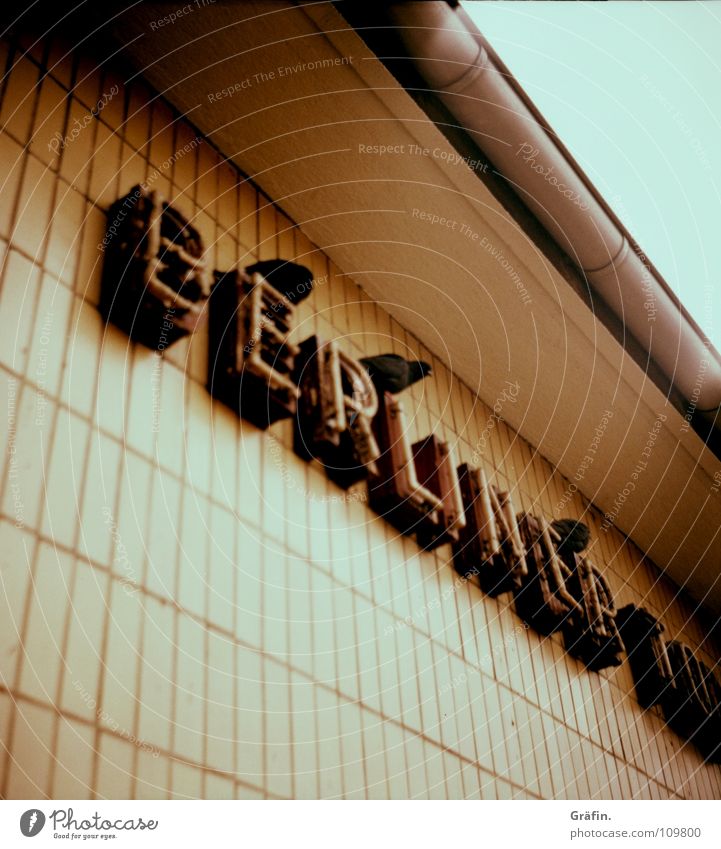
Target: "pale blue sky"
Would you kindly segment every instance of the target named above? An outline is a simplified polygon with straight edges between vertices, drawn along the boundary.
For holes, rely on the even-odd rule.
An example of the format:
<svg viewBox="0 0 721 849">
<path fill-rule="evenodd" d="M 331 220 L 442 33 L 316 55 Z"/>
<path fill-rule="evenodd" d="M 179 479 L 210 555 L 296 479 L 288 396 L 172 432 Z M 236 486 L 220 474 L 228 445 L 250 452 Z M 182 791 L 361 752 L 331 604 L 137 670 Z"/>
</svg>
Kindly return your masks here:
<svg viewBox="0 0 721 849">
<path fill-rule="evenodd" d="M 479 2 L 464 0 L 464 7 L 618 215 L 712 341 L 721 350 L 721 2 Z"/>
</svg>

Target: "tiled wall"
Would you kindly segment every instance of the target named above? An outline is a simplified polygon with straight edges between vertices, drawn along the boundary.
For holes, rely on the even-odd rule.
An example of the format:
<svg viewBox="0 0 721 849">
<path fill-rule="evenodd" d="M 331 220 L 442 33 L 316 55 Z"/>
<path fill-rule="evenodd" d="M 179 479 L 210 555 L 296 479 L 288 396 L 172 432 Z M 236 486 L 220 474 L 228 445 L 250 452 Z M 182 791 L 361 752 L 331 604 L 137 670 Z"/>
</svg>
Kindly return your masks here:
<svg viewBox="0 0 721 849">
<path fill-rule="evenodd" d="M 339 338 L 350 353 L 409 352 L 433 358 L 310 243 L 288 219 L 140 82 L 127 87 L 118 73 L 53 45 L 25 55 L 6 47 L 0 61 L 13 69 L 2 83 L 0 151 L 2 282 L 0 290 L 0 374 L 3 408 L 0 568 L 0 793 L 6 797 L 350 797 L 355 798 L 720 797 L 721 773 L 636 703 L 628 668 L 590 674 L 564 652 L 561 642 L 524 629 L 505 596 L 495 601 L 459 581 L 447 561 L 449 549 L 425 554 L 367 509 L 361 486 L 351 499 L 291 453 L 287 422 L 261 433 L 212 401 L 205 389 L 206 336 L 175 344 L 162 360 L 102 323 L 96 308 L 106 207 L 140 180 L 159 188 L 199 227 L 215 268 L 281 255 L 311 265 L 320 283 L 302 307 L 298 339 L 315 332 Z M 584 517 L 595 528 L 596 552 L 621 603 L 641 600 L 694 647 L 705 632 L 691 605 L 620 533 L 600 531 L 599 516 L 576 496 L 559 512 L 566 481 L 500 421 L 490 432 L 482 461 L 525 509 Z M 435 360 L 433 378 L 404 395 L 414 439 L 434 429 L 456 444 L 459 459 L 469 461 L 491 414 Z M 118 91 L 94 118 L 88 111 L 116 86 Z"/>
</svg>

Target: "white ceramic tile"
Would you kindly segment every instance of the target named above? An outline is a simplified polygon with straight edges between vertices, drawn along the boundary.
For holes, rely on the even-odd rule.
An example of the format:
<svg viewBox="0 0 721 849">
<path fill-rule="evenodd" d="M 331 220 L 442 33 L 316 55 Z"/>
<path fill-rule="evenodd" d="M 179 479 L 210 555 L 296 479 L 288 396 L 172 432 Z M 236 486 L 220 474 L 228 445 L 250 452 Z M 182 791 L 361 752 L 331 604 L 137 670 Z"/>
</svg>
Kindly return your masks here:
<svg viewBox="0 0 721 849">
<path fill-rule="evenodd" d="M 134 747 L 130 743 L 105 733 L 101 737 L 98 755 L 98 765 L 96 795 L 100 799 L 130 799 L 133 779 L 133 763 Z"/>
<path fill-rule="evenodd" d="M 406 765 L 410 799 L 427 799 L 429 791 L 425 766 L 425 754 L 423 742 L 420 738 L 413 734 L 405 732 Z"/>
<path fill-rule="evenodd" d="M 311 799 L 318 798 L 319 790 L 318 756 L 318 740 L 317 719 L 315 707 L 315 687 L 311 682 L 297 674 L 293 673 L 290 679 L 292 710 L 292 731 L 294 762 L 294 796 L 299 799 Z"/>
<path fill-rule="evenodd" d="M 9 430 L 8 439 L 12 452 L 6 463 L 5 474 L 8 479 L 3 498 L 3 512 L 19 525 L 35 526 L 44 488 L 43 482 L 48 473 L 48 461 L 51 427 L 57 405 L 49 401 L 43 418 L 38 422 L 35 394 L 26 387 L 20 393 L 20 384 L 14 385 L 15 395 L 8 398 L 8 409 L 11 414 L 8 418 Z"/>
<path fill-rule="evenodd" d="M 134 792 L 134 799 L 168 799 L 169 769 L 169 760 L 151 751 L 141 749 L 138 753 Z"/>
<path fill-rule="evenodd" d="M 125 421 L 128 404 L 127 400 L 131 374 L 132 356 L 133 347 L 128 337 L 112 325 L 106 325 L 103 333 L 97 378 L 97 393 L 94 413 L 98 426 L 125 442 Z"/>
<path fill-rule="evenodd" d="M 99 700 L 99 685 L 103 660 L 100 655 L 102 647 L 104 626 L 109 602 L 109 577 L 107 573 L 93 568 L 79 559 L 76 566 L 67 644 L 64 656 L 61 702 L 62 709 L 81 716 L 90 722 L 94 722 L 97 716 Z"/>
<path fill-rule="evenodd" d="M 205 494 L 210 494 L 211 464 L 211 443 L 212 439 L 211 422 L 212 401 L 205 388 L 192 381 L 186 381 L 185 385 L 187 409 L 187 418 L 185 424 L 185 445 L 187 468 L 187 477 L 192 487 Z"/>
<path fill-rule="evenodd" d="M 375 640 L 375 611 L 371 604 L 357 595 L 354 599 L 355 605 L 355 614 L 358 632 L 358 642 L 357 651 L 360 691 L 362 702 L 380 711 L 381 707 L 379 674 Z"/>
<path fill-rule="evenodd" d="M 4 472 L 11 448 L 8 442 L 8 436 L 12 433 L 14 439 L 12 416 L 17 414 L 17 396 L 20 385 L 18 380 L 14 377 L 4 368 L 0 368 L 0 396 L 7 405 L 7 414 L 0 417 L 0 445 L 2 449 L 0 456 L 0 470 L 3 474 L 3 480 L 5 479 Z"/>
<path fill-rule="evenodd" d="M 455 656 L 450 656 L 450 664 L 451 682 L 453 686 L 454 715 L 458 738 L 458 752 L 470 761 L 475 761 L 477 757 L 474 740 L 474 718 L 470 704 L 469 677 L 479 677 L 477 672 L 472 671 Z"/>
<path fill-rule="evenodd" d="M 235 730 L 234 725 L 235 683 L 235 649 L 231 640 L 214 632 L 208 632 L 208 656 L 207 667 L 208 683 L 207 706 L 207 765 L 232 775 L 235 769 Z"/>
<path fill-rule="evenodd" d="M 262 646 L 262 610 L 263 578 L 261 544 L 257 529 L 238 523 L 237 528 L 238 535 L 237 540 L 236 610 L 235 633 L 239 640 L 257 647 Z"/>
<path fill-rule="evenodd" d="M 433 651 L 430 641 L 421 636 L 416 642 L 418 669 L 418 681 L 422 726 L 425 734 L 432 739 L 441 742 L 441 731 L 439 707 L 439 701 L 437 696 L 438 686 L 435 675 Z"/>
<path fill-rule="evenodd" d="M 264 551 L 263 570 L 264 581 L 263 590 L 263 645 L 264 651 L 282 660 L 286 660 L 288 641 L 288 578 L 289 568 L 286 556 L 281 552 L 270 546 Z"/>
<path fill-rule="evenodd" d="M 337 679 L 336 662 L 335 656 L 336 650 L 334 631 L 334 619 L 333 600 L 336 586 L 329 577 L 318 569 L 311 569 L 311 578 L 312 608 L 313 616 L 314 678 L 319 681 L 334 687 Z"/>
<path fill-rule="evenodd" d="M 204 617 L 206 613 L 206 596 L 208 588 L 208 547 L 210 543 L 209 536 L 209 505 L 207 500 L 196 492 L 186 488 L 182 506 L 182 516 L 178 527 L 180 535 L 180 546 L 177 601 L 184 608 Z"/>
<path fill-rule="evenodd" d="M 422 638 L 404 623 L 394 623 L 394 633 L 398 654 L 399 681 L 402 713 L 404 724 L 409 728 L 419 732 L 422 730 L 422 725 L 417 674 L 417 660 L 415 650 L 415 641 Z"/>
<path fill-rule="evenodd" d="M 14 734 L 12 743 L 7 790 L 7 798 L 12 799 L 28 799 L 45 798 L 50 792 L 50 773 L 52 766 L 52 731 L 55 719 L 51 710 L 38 707 L 21 700 L 14 705 L 16 712 Z"/>
<path fill-rule="evenodd" d="M 308 487 L 311 492 L 316 493 L 316 497 L 307 500 L 309 533 L 311 557 L 315 563 L 327 570 L 331 568 L 331 555 L 328 531 L 330 527 L 327 503 L 322 499 L 326 493 L 325 480 L 318 474 L 314 472 L 308 475 Z"/>
<path fill-rule="evenodd" d="M 236 793 L 235 798 L 238 800 L 250 800 L 257 801 L 265 799 L 265 795 L 262 790 L 244 785 L 236 782 Z"/>
<path fill-rule="evenodd" d="M 389 537 L 386 533 L 386 529 L 375 521 L 369 528 L 369 551 L 371 576 L 370 593 L 377 605 L 388 606 L 392 595 L 390 575 L 390 564 L 386 544 Z"/>
<path fill-rule="evenodd" d="M 104 516 L 114 543 L 112 562 L 112 571 L 123 581 L 129 584 L 140 585 L 143 579 L 146 548 L 147 532 L 150 515 L 151 468 L 150 462 L 126 450 L 123 456 L 123 467 L 120 473 L 120 494 L 117 516 L 112 511 Z"/>
<path fill-rule="evenodd" d="M 339 709 L 339 702 L 336 694 L 318 686 L 316 690 L 316 702 L 318 737 L 320 792 L 321 798 L 326 799 L 342 798 L 344 794 L 343 787 L 342 753 L 341 748 Z"/>
<path fill-rule="evenodd" d="M 236 484 L 239 446 L 237 417 L 225 406 L 218 402 L 213 402 L 211 406 L 211 462 L 212 468 L 211 483 L 212 498 L 234 510 L 237 501 L 236 490 Z"/>
<path fill-rule="evenodd" d="M 0 120 L 4 128 L 24 144 L 28 141 L 31 131 L 34 104 L 37 93 L 39 73 L 37 66 L 27 58 L 19 55 L 10 75 L 0 114 Z"/>
<path fill-rule="evenodd" d="M 237 509 L 239 516 L 255 526 L 259 526 L 261 522 L 262 502 L 262 456 L 263 432 L 241 419 L 239 422 L 240 432 L 238 458 L 238 492 Z"/>
<path fill-rule="evenodd" d="M 338 685 L 339 690 L 353 699 L 359 698 L 357 651 L 357 640 L 353 615 L 353 596 L 351 592 L 346 590 L 340 590 L 335 594 L 334 605 L 334 642 L 336 650 Z M 386 638 L 385 632 L 381 638 Z"/>
<path fill-rule="evenodd" d="M 206 675 L 205 633 L 203 628 L 199 623 L 187 616 L 181 615 L 178 619 L 178 642 L 176 647 L 175 676 L 174 751 L 184 758 L 197 763 L 204 763 L 205 755 L 206 704 L 205 697 Z"/>
<path fill-rule="evenodd" d="M 293 482 L 293 488 L 287 495 L 289 507 L 286 525 L 286 535 L 288 547 L 302 557 L 309 558 L 310 552 L 308 521 L 307 468 L 307 464 L 293 452 L 285 451 L 283 459 L 289 479 Z"/>
<path fill-rule="evenodd" d="M 339 707 L 342 781 L 344 798 L 349 799 L 365 799 L 365 778 L 363 766 L 362 724 L 361 711 L 355 702 L 340 699 Z"/>
<path fill-rule="evenodd" d="M 45 395 L 57 396 L 63 368 L 69 321 L 74 304 L 72 295 L 69 290 L 50 275 L 44 274 L 34 324 L 30 340 L 30 349 L 27 370 L 28 379 L 36 385 L 41 396 L 37 402 L 39 415 L 42 415 Z"/>
<path fill-rule="evenodd" d="M 236 522 L 231 513 L 214 505 L 211 510 L 208 604 L 208 617 L 211 622 L 219 627 L 232 632 L 234 627 L 236 589 L 237 563 L 235 554 Z"/>
<path fill-rule="evenodd" d="M 239 779 L 255 785 L 262 784 L 264 771 L 263 760 L 264 726 L 264 709 L 262 679 L 262 658 L 258 653 L 250 649 L 239 646 L 236 653 L 237 672 L 236 679 L 236 704 L 235 721 L 237 748 L 237 774 Z"/>
<path fill-rule="evenodd" d="M 332 562 L 332 571 L 335 578 L 342 583 L 349 583 L 351 579 L 351 563 L 350 556 L 351 542 L 348 527 L 349 523 L 347 507 L 343 500 L 344 492 L 338 488 L 335 493 L 331 494 L 328 504 L 329 514 L 329 538 Z"/>
<path fill-rule="evenodd" d="M 386 761 L 388 773 L 389 797 L 393 799 L 403 800 L 409 798 L 409 785 L 408 781 L 403 729 L 392 722 L 386 721 L 384 725 L 384 732 L 386 747 Z"/>
<path fill-rule="evenodd" d="M 127 584 L 114 580 L 111 587 L 107 642 L 107 646 L 102 669 L 103 677 L 100 721 L 108 728 L 116 728 L 130 735 L 135 733 L 135 716 L 138 705 L 137 672 L 142 649 L 141 638 L 141 623 L 144 613 L 140 593 Z"/>
<path fill-rule="evenodd" d="M 30 583 L 30 574 L 35 544 L 33 537 L 6 520 L 1 520 L 0 525 L 0 681 L 8 688 L 14 684 L 15 672 L 21 650 L 22 629 L 25 604 Z"/>
<path fill-rule="evenodd" d="M 141 453 L 149 457 L 154 457 L 158 426 L 158 388 L 161 380 L 162 360 L 156 353 L 137 345 L 133 349 L 127 422 L 125 436 L 128 444 Z"/>
<path fill-rule="evenodd" d="M 185 383 L 188 377 L 167 358 L 163 358 L 159 385 L 160 395 L 154 399 L 153 427 L 157 428 L 158 436 L 156 447 L 158 461 L 166 468 L 178 474 L 183 468 L 185 449 L 184 431 L 187 423 L 184 404 Z"/>
<path fill-rule="evenodd" d="M 2 164 L 0 174 L 5 202 L 0 213 L 0 232 L 3 236 L 8 237 L 13 228 L 14 203 L 18 190 L 22 173 L 21 169 L 24 159 L 21 147 L 6 134 L 0 132 L 0 155 Z"/>
<path fill-rule="evenodd" d="M 390 604 L 396 616 L 402 620 L 408 617 L 422 619 L 425 613 L 424 604 L 414 605 L 409 590 L 409 577 L 416 574 L 415 562 L 411 563 L 406 560 L 402 544 L 398 540 L 392 539 L 388 544 L 389 578 L 391 589 Z"/>
<path fill-rule="evenodd" d="M 109 171 L 116 171 L 117 159 L 108 157 L 109 152 L 107 147 L 100 150 L 96 146 L 103 143 L 100 134 L 93 131 L 99 128 L 99 124 L 94 127 L 92 123 L 70 144 L 66 145 L 62 152 L 60 173 L 80 191 L 86 191 L 90 164 L 94 161 L 103 161 Z M 76 121 L 83 126 L 87 122 L 88 110 L 95 106 L 101 96 L 98 75 L 89 72 L 95 67 L 92 60 L 80 56 L 79 69 L 76 78 L 85 90 L 85 104 L 73 98 L 70 103 L 70 111 L 68 117 L 68 127 L 76 127 Z M 63 53 L 65 48 L 59 47 L 58 52 Z M 108 202 L 115 198 L 107 198 Z"/>
<path fill-rule="evenodd" d="M 235 786 L 232 780 L 226 777 L 206 772 L 205 781 L 204 798 L 208 799 L 223 800 L 235 799 Z"/>
<path fill-rule="evenodd" d="M 144 604 L 144 628 L 140 668 L 140 710 L 137 736 L 140 740 L 167 750 L 170 744 L 171 720 L 171 709 L 174 685 L 173 659 L 175 648 L 175 641 L 173 625 L 173 612 L 169 605 L 160 603 L 151 598 L 146 598 Z"/>
<path fill-rule="evenodd" d="M 376 715 L 364 710 L 362 714 L 362 718 L 364 749 L 364 768 L 366 779 L 366 790 L 368 799 L 389 799 L 389 794 L 387 779 L 387 768 L 385 756 L 385 746 L 382 722 Z"/>
<path fill-rule="evenodd" d="M 312 675 L 313 663 L 312 605 L 311 578 L 311 572 L 306 562 L 291 556 L 289 560 L 288 581 L 288 661 L 293 667 L 305 671 L 308 675 Z"/>
<path fill-rule="evenodd" d="M 293 504 L 304 499 L 304 495 L 285 466 L 285 457 L 289 452 L 280 442 L 271 435 L 267 435 L 264 441 L 262 491 L 262 506 L 263 530 L 272 538 L 284 542 L 286 517 L 290 518 Z"/>
<path fill-rule="evenodd" d="M 65 184 L 60 184 L 51 220 L 45 264 L 46 268 L 72 289 L 77 270 L 78 258 L 80 246 L 80 237 L 86 209 L 85 201 L 82 195 Z"/>
<path fill-rule="evenodd" d="M 98 376 L 98 367 L 104 327 L 101 317 L 95 308 L 81 298 L 76 296 L 70 321 L 61 391 L 61 398 L 74 410 L 84 416 L 88 417 L 93 413 Z"/>
<path fill-rule="evenodd" d="M 179 761 L 171 761 L 172 788 L 171 798 L 176 799 L 199 799 L 203 798 L 203 773 L 201 769 L 183 763 Z"/>
<path fill-rule="evenodd" d="M 448 792 L 446 784 L 446 775 L 444 766 L 443 751 L 432 743 L 425 741 L 424 744 L 425 762 L 428 785 L 428 790 L 429 798 L 442 800 L 448 798 Z"/>
<path fill-rule="evenodd" d="M 450 656 L 442 646 L 435 643 L 432 646 L 433 668 L 433 676 L 436 687 L 436 698 L 439 712 L 441 741 L 447 748 L 456 750 L 458 746 L 458 733 L 455 718 L 455 707 L 454 694 L 457 684 L 453 677 L 450 661 Z"/>
<path fill-rule="evenodd" d="M 42 256 L 43 242 L 47 237 L 50 221 L 51 207 L 55 185 L 52 172 L 32 157 L 28 157 L 20 190 L 14 230 L 11 235 L 11 239 L 19 248 L 39 262 Z"/>
<path fill-rule="evenodd" d="M 178 550 L 181 487 L 177 479 L 156 469 L 154 475 L 147 542 L 147 575 L 146 582 L 149 589 L 167 598 L 175 598 Z"/>
<path fill-rule="evenodd" d="M 96 305 L 100 302 L 100 286 L 103 270 L 104 254 L 98 246 L 102 244 L 109 223 L 103 211 L 88 204 L 85 208 L 85 216 L 80 244 L 80 255 L 78 259 L 78 270 L 75 276 L 75 292 L 89 303 Z M 109 205 L 115 197 L 108 201 Z"/>
<path fill-rule="evenodd" d="M 50 464 L 46 472 L 44 517 L 41 528 L 43 533 L 58 543 L 67 547 L 73 547 L 77 536 L 79 509 L 81 501 L 89 429 L 86 422 L 64 409 L 59 409 Z"/>
<path fill-rule="evenodd" d="M 31 590 L 29 619 L 23 645 L 23 659 L 20 680 L 20 691 L 46 702 L 55 702 L 62 665 L 63 637 L 72 589 L 73 559 L 60 550 L 43 543 L 39 550 L 34 579 Z"/>
<path fill-rule="evenodd" d="M 121 463 L 121 445 L 98 431 L 94 431 L 90 438 L 90 448 L 84 487 L 78 545 L 81 554 L 103 566 L 110 566 L 117 540 L 113 530 L 113 508 L 116 496 Z"/>
<path fill-rule="evenodd" d="M 270 660 L 266 660 L 263 667 L 265 697 L 265 786 L 270 793 L 285 798 L 291 798 L 293 794 L 293 768 L 291 738 L 291 728 L 292 720 L 289 685 L 289 674 L 286 668 Z"/>
<path fill-rule="evenodd" d="M 396 642 L 393 617 L 386 610 L 378 609 L 376 613 L 376 629 L 375 642 L 379 665 L 378 669 L 380 680 L 381 702 L 384 715 L 399 720 L 402 712 L 400 692 Z"/>
<path fill-rule="evenodd" d="M 91 726 L 61 717 L 59 721 L 58 736 L 51 795 L 55 799 L 90 799 L 93 791 L 92 769 L 95 750 L 95 732 Z"/>
</svg>

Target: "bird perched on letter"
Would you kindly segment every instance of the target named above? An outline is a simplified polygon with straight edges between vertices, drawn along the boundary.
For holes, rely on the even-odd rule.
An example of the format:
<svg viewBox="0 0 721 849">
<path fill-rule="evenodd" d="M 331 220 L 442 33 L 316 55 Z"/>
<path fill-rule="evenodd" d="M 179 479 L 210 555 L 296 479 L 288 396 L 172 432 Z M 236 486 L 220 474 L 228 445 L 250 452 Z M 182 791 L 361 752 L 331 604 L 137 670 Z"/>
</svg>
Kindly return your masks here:
<svg viewBox="0 0 721 849">
<path fill-rule="evenodd" d="M 313 281 L 313 273 L 307 267 L 282 259 L 276 259 L 257 262 L 244 270 L 249 275 L 256 273 L 260 274 L 292 304 L 298 303 L 308 297 L 312 291 Z"/>
<path fill-rule="evenodd" d="M 561 538 L 557 545 L 559 552 L 566 553 L 579 553 L 586 549 L 590 540 L 590 532 L 588 526 L 584 523 L 571 518 L 566 518 L 552 521 L 551 525 Z"/>
<path fill-rule="evenodd" d="M 360 361 L 368 372 L 376 388 L 379 393 L 388 392 L 394 394 L 398 393 L 432 373 L 431 365 L 424 361 L 409 361 L 396 354 L 389 353 L 373 357 L 361 358 Z"/>
</svg>

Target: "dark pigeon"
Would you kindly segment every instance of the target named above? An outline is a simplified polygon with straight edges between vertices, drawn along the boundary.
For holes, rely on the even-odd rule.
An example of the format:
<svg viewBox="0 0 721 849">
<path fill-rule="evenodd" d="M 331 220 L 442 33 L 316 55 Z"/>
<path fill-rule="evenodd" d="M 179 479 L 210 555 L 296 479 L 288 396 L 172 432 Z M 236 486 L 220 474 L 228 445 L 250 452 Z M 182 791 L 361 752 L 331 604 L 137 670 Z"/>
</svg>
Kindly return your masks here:
<svg viewBox="0 0 721 849">
<path fill-rule="evenodd" d="M 276 289 L 287 298 L 292 305 L 300 302 L 309 296 L 312 290 L 313 278 L 313 273 L 306 267 L 292 262 L 280 259 L 273 259 L 259 262 L 245 268 L 247 275 L 259 273 Z"/>
<path fill-rule="evenodd" d="M 566 553 L 580 553 L 585 550 L 589 543 L 591 534 L 588 526 L 584 523 L 574 519 L 567 518 L 552 521 L 551 525 L 561 538 L 557 545 L 559 552 Z"/>
<path fill-rule="evenodd" d="M 368 372 L 376 388 L 379 393 L 388 392 L 394 394 L 398 393 L 432 373 L 431 366 L 425 361 L 407 361 L 401 356 L 390 353 L 368 358 L 361 358 L 360 361 Z"/>
</svg>

